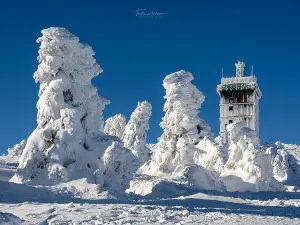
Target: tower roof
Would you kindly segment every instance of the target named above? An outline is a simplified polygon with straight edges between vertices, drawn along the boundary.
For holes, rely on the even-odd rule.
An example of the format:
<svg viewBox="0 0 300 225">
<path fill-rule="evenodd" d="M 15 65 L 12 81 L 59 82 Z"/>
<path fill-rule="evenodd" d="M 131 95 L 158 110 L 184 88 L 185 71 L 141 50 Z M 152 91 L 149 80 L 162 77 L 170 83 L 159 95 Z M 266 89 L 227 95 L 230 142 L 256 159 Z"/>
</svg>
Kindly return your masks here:
<svg viewBox="0 0 300 225">
<path fill-rule="evenodd" d="M 244 73 L 245 63 L 241 61 L 239 61 L 235 63 L 236 71 L 236 76 L 227 78 L 222 77 L 221 82 L 222 83 L 217 86 L 217 91 L 219 94 L 223 92 L 238 91 L 256 91 L 259 97 L 261 97 L 261 93 L 255 76 L 253 76 L 253 72 L 252 71 L 250 76 L 244 76 Z"/>
</svg>

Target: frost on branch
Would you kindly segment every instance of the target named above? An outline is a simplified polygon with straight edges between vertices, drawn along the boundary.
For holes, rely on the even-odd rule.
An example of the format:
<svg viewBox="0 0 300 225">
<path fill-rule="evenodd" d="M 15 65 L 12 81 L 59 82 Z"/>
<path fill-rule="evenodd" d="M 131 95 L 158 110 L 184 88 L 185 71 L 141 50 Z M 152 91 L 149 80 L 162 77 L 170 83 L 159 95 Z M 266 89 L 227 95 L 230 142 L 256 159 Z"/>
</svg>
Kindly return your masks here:
<svg viewBox="0 0 300 225">
<path fill-rule="evenodd" d="M 227 130 L 229 137 L 228 160 L 222 175 L 224 177 L 224 183 L 229 191 L 256 191 L 279 190 L 283 187 L 275 180 L 273 176 L 273 164 L 272 155 L 268 152 L 258 147 L 259 143 L 259 139 L 256 133 L 245 125 L 243 122 L 238 122 L 227 126 Z"/>
<path fill-rule="evenodd" d="M 124 143 L 124 146 L 132 151 L 132 152 L 138 159 L 141 164 L 150 159 L 150 149 L 146 146 L 147 132 L 149 129 L 149 120 L 151 116 L 151 113 L 152 107 L 150 103 L 146 101 L 141 102 L 143 103 L 138 102 L 138 106 L 137 107 L 131 115 L 130 119 L 127 125 L 126 125 L 124 133 L 122 138 Z"/>
<path fill-rule="evenodd" d="M 199 109 L 205 98 L 203 94 L 192 84 L 190 82 L 194 79 L 191 73 L 183 70 L 167 75 L 163 82 L 163 85 L 166 90 L 166 94 L 165 96 L 166 102 L 164 106 L 165 116 L 160 124 L 163 129 L 163 133 L 156 146 L 152 161 L 148 170 L 155 172 L 157 167 L 158 171 L 162 173 L 171 173 L 175 170 L 177 166 L 181 166 L 187 164 L 195 164 L 195 154 L 200 150 L 195 147 L 205 136 L 211 136 L 210 127 L 206 124 L 204 120 L 199 117 Z"/>
<path fill-rule="evenodd" d="M 126 125 L 126 120 L 125 116 L 121 114 L 118 114 L 114 116 L 109 118 L 105 121 L 104 133 L 109 134 L 107 135 L 115 136 L 121 139 Z"/>
<path fill-rule="evenodd" d="M 10 181 L 21 183 L 28 182 L 39 184 L 43 184 L 47 183 L 51 184 L 79 178 L 87 178 L 101 184 L 105 178 L 102 178 L 104 170 L 103 156 L 106 149 L 112 146 L 115 141 L 120 142 L 117 138 L 115 139 L 100 132 L 103 128 L 102 112 L 105 106 L 110 102 L 98 95 L 96 88 L 92 86 L 91 80 L 102 72 L 102 70 L 94 57 L 94 53 L 91 47 L 80 43 L 78 38 L 63 28 L 50 28 L 42 31 L 43 36 L 36 41 L 41 44 L 38 59 L 40 63 L 37 70 L 34 74 L 35 81 L 40 83 L 39 98 L 37 105 L 38 112 L 37 117 L 38 126 L 29 137 L 25 148 L 21 157 L 19 166 L 16 174 Z"/>
</svg>

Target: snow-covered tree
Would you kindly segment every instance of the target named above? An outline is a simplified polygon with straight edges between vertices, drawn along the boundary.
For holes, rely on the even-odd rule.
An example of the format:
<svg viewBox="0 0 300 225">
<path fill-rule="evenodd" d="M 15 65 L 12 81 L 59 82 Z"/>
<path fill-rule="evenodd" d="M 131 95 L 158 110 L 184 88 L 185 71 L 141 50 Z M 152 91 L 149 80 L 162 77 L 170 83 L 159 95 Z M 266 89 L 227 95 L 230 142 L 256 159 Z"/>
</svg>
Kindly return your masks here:
<svg viewBox="0 0 300 225">
<path fill-rule="evenodd" d="M 0 162 L 3 162 L 5 164 L 18 164 L 20 158 L 26 145 L 26 140 L 22 140 L 19 144 L 14 145 L 12 148 L 8 148 L 8 153 L 9 154 L 0 156 Z"/>
<path fill-rule="evenodd" d="M 152 107 L 150 103 L 146 101 L 141 102 L 143 103 L 138 102 L 137 108 L 132 113 L 129 121 L 125 128 L 122 139 L 124 143 L 124 146 L 132 151 L 132 152 L 138 159 L 141 164 L 150 159 L 150 149 L 146 146 L 147 132 L 149 129 L 149 120 L 151 116 Z"/>
<path fill-rule="evenodd" d="M 25 148 L 21 157 L 19 166 L 15 175 L 10 181 L 21 183 L 28 182 L 41 184 L 48 183 L 55 183 L 85 177 L 91 180 L 95 180 L 100 183 L 105 180 L 98 176 L 102 176 L 105 168 L 102 158 L 106 149 L 115 146 L 113 141 L 120 142 L 116 137 L 116 141 L 111 137 L 100 132 L 103 126 L 102 112 L 108 101 L 98 95 L 97 90 L 91 83 L 92 78 L 97 77 L 102 70 L 97 62 L 96 62 L 92 48 L 79 42 L 79 38 L 75 36 L 63 28 L 50 28 L 42 31 L 43 36 L 36 41 L 41 44 L 38 59 L 40 63 L 37 70 L 34 75 L 35 81 L 40 83 L 39 98 L 37 105 L 38 112 L 37 119 L 38 126 L 29 137 Z M 121 152 L 127 149 L 117 147 Z M 130 152 L 128 157 L 135 158 Z"/>
<path fill-rule="evenodd" d="M 105 121 L 104 133 L 108 134 L 109 135 L 115 136 L 121 139 L 126 125 L 126 120 L 125 116 L 121 114 L 118 114 L 114 116 L 109 118 Z"/>
<path fill-rule="evenodd" d="M 256 191 L 277 190 L 283 187 L 274 179 L 273 170 L 273 163 L 272 156 L 269 152 L 259 148 L 259 139 L 256 132 L 247 127 L 244 122 L 237 122 L 239 123 L 234 123 L 227 126 L 227 130 L 229 138 L 228 159 L 222 174 L 223 178 L 229 175 L 230 179 L 224 179 L 227 189 L 233 191 Z"/>
<path fill-rule="evenodd" d="M 204 96 L 194 85 L 190 83 L 194 78 L 191 73 L 183 70 L 167 75 L 163 82 L 163 85 L 166 90 L 166 94 L 165 96 L 166 102 L 164 106 L 165 116 L 160 124 L 164 131 L 156 146 L 156 150 L 154 153 L 153 160 L 158 164 L 159 170 L 164 173 L 169 173 L 175 170 L 178 165 L 189 164 L 193 164 L 195 159 L 195 153 L 199 150 L 195 147 L 204 136 L 211 136 L 210 128 L 203 119 L 199 118 L 199 109 L 204 100 Z"/>
</svg>

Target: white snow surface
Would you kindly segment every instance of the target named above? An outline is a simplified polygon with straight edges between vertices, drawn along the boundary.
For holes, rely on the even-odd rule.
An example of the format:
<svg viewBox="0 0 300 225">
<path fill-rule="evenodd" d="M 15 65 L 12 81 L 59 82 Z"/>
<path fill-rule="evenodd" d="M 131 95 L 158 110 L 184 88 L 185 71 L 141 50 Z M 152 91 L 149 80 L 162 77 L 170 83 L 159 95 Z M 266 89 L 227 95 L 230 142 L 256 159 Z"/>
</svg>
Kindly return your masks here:
<svg viewBox="0 0 300 225">
<path fill-rule="evenodd" d="M 125 116 L 121 114 L 118 114 L 114 116 L 109 118 L 105 121 L 104 133 L 108 134 L 109 135 L 119 137 L 117 138 L 122 139 L 122 137 L 126 124 L 126 120 Z"/>
<path fill-rule="evenodd" d="M 0 181 L 0 207 L 1 211 L 0 216 L 0 220 L 1 224 L 92 224 L 107 224 L 111 225 L 120 224 L 223 224 L 244 224 L 248 225 L 257 224 L 300 224 L 300 197 L 299 192 L 277 192 L 235 193 L 212 191 L 187 191 L 176 187 L 174 183 L 168 183 L 169 186 L 163 185 L 167 189 L 163 189 L 169 193 L 173 191 L 174 197 L 156 198 L 143 198 L 136 196 L 127 195 L 121 196 L 112 195 L 100 190 L 101 186 L 90 184 L 82 180 L 77 180 L 51 187 L 41 186 L 29 186 L 25 184 L 18 184 Z"/>
</svg>

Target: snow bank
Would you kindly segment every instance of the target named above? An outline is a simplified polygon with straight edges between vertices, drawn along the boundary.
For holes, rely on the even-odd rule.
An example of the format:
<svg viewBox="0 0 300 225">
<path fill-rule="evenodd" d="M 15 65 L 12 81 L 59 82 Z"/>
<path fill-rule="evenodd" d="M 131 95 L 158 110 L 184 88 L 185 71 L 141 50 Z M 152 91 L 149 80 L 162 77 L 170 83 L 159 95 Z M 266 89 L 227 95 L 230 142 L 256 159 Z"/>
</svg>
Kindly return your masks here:
<svg viewBox="0 0 300 225">
<path fill-rule="evenodd" d="M 63 28 L 50 28 L 42 31 L 43 36 L 36 41 L 41 43 L 38 59 L 40 63 L 34 75 L 35 80 L 40 83 L 39 98 L 37 104 L 38 112 L 37 119 L 38 125 L 28 139 L 21 158 L 17 172 L 11 181 L 16 183 L 53 184 L 83 178 L 104 186 L 106 180 L 120 179 L 113 184 L 119 184 L 123 187 L 134 169 L 120 170 L 114 167 L 115 173 L 105 173 L 114 162 L 107 162 L 107 158 L 102 158 L 110 152 L 109 160 L 117 159 L 123 164 L 123 157 L 125 164 L 134 157 L 131 152 L 121 147 L 122 144 L 118 138 L 106 135 L 100 132 L 103 128 L 102 112 L 108 101 L 98 95 L 97 90 L 91 83 L 92 78 L 97 77 L 102 70 L 94 57 L 94 53 L 91 47 L 80 43 L 78 38 Z M 108 176 L 118 174 L 114 177 Z M 118 159 L 121 154 L 121 160 Z"/>
<path fill-rule="evenodd" d="M 125 116 L 121 114 L 118 114 L 114 116 L 109 118 L 105 121 L 104 133 L 106 133 L 106 134 L 118 137 L 120 139 L 122 139 L 122 137 L 126 124 L 126 120 Z"/>
<path fill-rule="evenodd" d="M 137 107 L 131 115 L 130 119 L 127 125 L 126 125 L 124 133 L 122 138 L 125 147 L 131 150 L 133 154 L 137 157 L 141 165 L 145 162 L 150 159 L 150 149 L 146 146 L 147 136 L 147 132 L 149 129 L 149 120 L 151 116 L 152 107 L 150 103 L 146 101 L 141 102 L 143 103 L 138 102 L 138 106 Z"/>
</svg>

